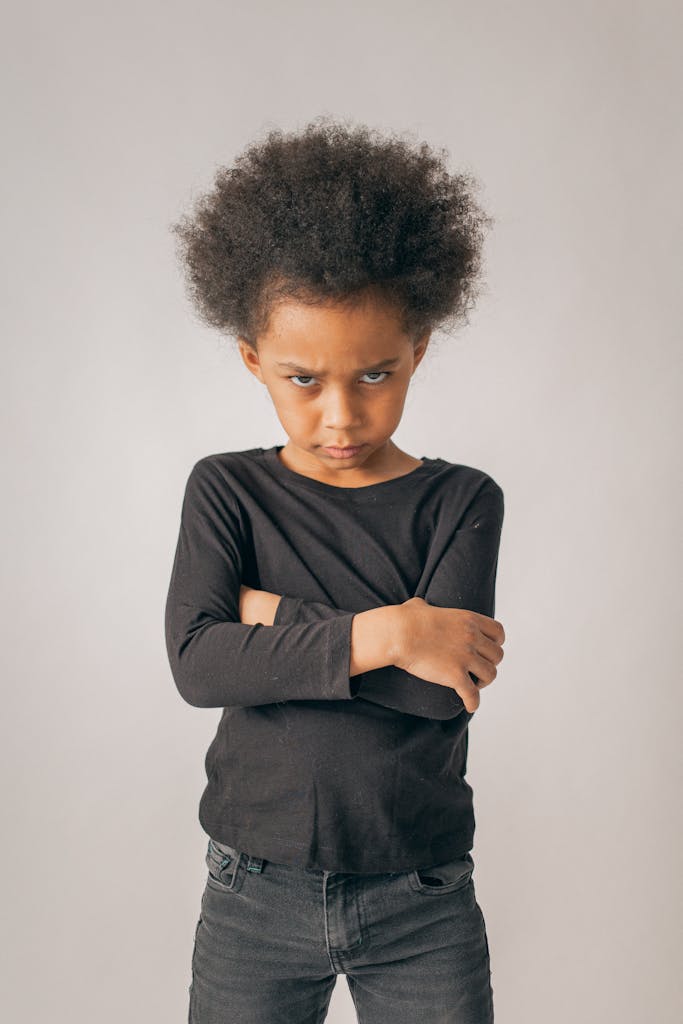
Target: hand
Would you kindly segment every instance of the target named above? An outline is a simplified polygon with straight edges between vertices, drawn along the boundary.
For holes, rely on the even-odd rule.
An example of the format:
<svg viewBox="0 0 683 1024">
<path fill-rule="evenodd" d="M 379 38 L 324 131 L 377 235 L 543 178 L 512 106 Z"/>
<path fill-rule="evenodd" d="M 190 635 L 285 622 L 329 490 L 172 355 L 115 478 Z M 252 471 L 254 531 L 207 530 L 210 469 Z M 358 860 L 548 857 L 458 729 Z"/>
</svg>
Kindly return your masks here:
<svg viewBox="0 0 683 1024">
<path fill-rule="evenodd" d="M 251 625 L 260 624 L 272 626 L 277 609 L 282 595 L 276 594 L 243 585 L 240 588 L 239 604 L 240 622 Z"/>
<path fill-rule="evenodd" d="M 423 599 L 415 597 L 401 604 L 402 628 L 399 629 L 398 650 L 394 663 L 400 668 L 428 681 L 451 687 L 459 694 L 468 713 L 476 711 L 480 702 L 480 689 L 490 684 L 497 675 L 496 665 L 502 660 L 505 634 L 502 624 L 491 617 L 466 609 L 443 608 L 430 605 Z M 475 685 L 469 673 L 474 673 L 478 681 Z"/>
</svg>

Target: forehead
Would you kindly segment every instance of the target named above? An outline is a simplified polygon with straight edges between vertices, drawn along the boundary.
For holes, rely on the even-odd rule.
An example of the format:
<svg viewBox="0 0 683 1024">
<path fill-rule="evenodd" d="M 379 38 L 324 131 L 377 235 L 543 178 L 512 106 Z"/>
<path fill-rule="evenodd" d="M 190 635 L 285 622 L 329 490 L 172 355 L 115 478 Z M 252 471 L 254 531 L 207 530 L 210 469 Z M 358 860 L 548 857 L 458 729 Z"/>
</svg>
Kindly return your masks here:
<svg viewBox="0 0 683 1024">
<path fill-rule="evenodd" d="M 267 331 L 259 339 L 259 352 L 277 362 L 286 362 L 320 370 L 344 368 L 356 369 L 401 356 L 410 342 L 402 327 L 398 313 L 388 305 L 371 300 L 353 304 L 327 303 L 318 307 L 288 299 L 277 304 L 271 314 Z"/>
</svg>

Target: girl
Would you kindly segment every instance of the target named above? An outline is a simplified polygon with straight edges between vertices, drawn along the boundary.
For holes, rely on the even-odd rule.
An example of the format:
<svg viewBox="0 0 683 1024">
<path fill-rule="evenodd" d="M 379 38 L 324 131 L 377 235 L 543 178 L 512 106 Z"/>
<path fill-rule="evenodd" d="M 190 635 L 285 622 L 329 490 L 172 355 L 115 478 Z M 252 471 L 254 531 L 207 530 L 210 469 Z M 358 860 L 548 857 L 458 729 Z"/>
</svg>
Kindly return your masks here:
<svg viewBox="0 0 683 1024">
<path fill-rule="evenodd" d="M 425 355 L 433 328 L 464 319 L 475 295 L 486 216 L 474 200 L 475 182 L 465 174 L 452 175 L 429 147 L 319 118 L 297 134 L 273 130 L 216 175 L 214 187 L 174 227 L 190 294 L 203 321 L 235 337 L 244 366 L 265 385 L 288 440 L 284 445 L 207 455 L 194 465 L 187 481 L 165 615 L 166 643 L 173 676 L 181 696 L 193 706 L 223 710 L 206 758 L 207 785 L 200 801 L 199 820 L 208 836 L 206 883 L 194 942 L 189 1024 L 317 1024 L 325 1019 L 336 976 L 344 973 L 362 1024 L 488 1024 L 494 1019 L 488 941 L 473 882 L 473 791 L 465 780 L 469 721 L 503 656 L 504 629 L 492 616 L 504 494 L 490 474 L 440 457 L 412 456 L 393 443 L 412 375 Z"/>
</svg>

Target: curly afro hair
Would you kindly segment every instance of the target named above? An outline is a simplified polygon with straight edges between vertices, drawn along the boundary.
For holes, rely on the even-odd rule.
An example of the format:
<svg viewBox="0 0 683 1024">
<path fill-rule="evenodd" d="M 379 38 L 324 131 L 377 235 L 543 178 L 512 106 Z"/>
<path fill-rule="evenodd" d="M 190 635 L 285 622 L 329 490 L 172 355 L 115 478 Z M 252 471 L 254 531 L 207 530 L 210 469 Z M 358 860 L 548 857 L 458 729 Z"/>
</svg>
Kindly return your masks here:
<svg viewBox="0 0 683 1024">
<path fill-rule="evenodd" d="M 445 164 L 446 150 L 436 152 L 425 143 L 415 146 L 396 135 L 382 134 L 363 125 L 353 127 L 322 115 L 299 132 L 285 133 L 276 127 L 239 154 L 232 167 L 218 169 L 212 190 L 195 200 L 192 210 L 169 228 L 175 234 L 188 292 L 201 322 L 242 339 L 256 350 L 259 334 L 266 330 L 273 304 L 285 298 L 312 304 L 356 302 L 369 295 L 389 302 L 396 311 L 407 334 L 416 340 L 426 329 L 455 327 L 465 320 L 477 296 L 484 230 L 492 221 L 474 199 L 479 185 L 470 173 L 449 174 Z"/>
</svg>

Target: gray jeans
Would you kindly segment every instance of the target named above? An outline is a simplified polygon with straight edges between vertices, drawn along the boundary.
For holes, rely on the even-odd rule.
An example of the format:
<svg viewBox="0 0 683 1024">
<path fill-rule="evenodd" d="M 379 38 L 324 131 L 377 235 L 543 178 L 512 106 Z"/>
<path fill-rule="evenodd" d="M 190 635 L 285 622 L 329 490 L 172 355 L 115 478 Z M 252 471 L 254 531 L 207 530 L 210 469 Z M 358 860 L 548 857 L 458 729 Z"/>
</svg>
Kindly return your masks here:
<svg viewBox="0 0 683 1024">
<path fill-rule="evenodd" d="M 337 975 L 345 974 L 360 1024 L 493 1024 L 494 1019 L 488 943 L 483 915 L 475 896 L 471 854 L 430 868 L 397 873 L 362 875 L 305 869 L 264 860 L 210 839 L 206 856 L 208 871 L 194 942 L 188 1024 L 319 1024 L 325 1020 Z"/>
</svg>

